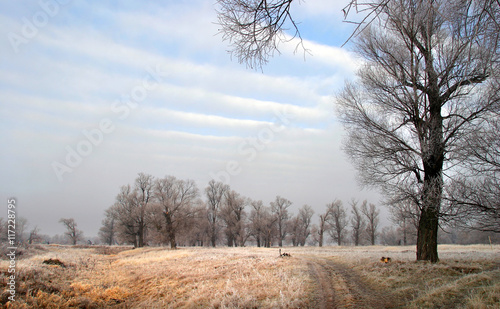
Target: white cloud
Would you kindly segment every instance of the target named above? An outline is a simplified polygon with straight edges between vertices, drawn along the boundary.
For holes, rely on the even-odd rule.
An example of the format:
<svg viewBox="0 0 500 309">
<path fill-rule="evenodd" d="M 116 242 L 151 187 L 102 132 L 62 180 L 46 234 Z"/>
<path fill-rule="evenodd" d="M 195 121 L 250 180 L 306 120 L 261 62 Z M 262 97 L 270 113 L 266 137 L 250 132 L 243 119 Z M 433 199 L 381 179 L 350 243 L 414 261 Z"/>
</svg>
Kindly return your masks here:
<svg viewBox="0 0 500 309">
<path fill-rule="evenodd" d="M 344 77 L 352 75 L 358 64 L 348 51 L 305 37 L 305 43 L 313 55 L 304 59 L 299 55 L 293 55 L 294 42 L 283 46 L 283 55 L 273 59 L 263 73 L 249 70 L 231 60 L 225 51 L 227 47 L 216 34 L 215 15 L 211 1 L 142 3 L 133 9 L 118 5 L 76 3 L 67 7 L 17 54 L 10 53 L 8 62 L 0 63 L 0 93 L 2 100 L 0 117 L 1 139 L 7 147 L 0 155 L 2 175 L 12 175 L 12 179 L 1 182 L 0 197 L 15 195 L 23 202 L 23 213 L 36 215 L 27 218 L 48 234 L 63 232 L 53 228 L 57 221 L 38 222 L 47 213 L 84 218 L 81 224 L 88 234 L 96 234 L 103 210 L 112 204 L 120 186 L 132 182 L 138 171 L 160 176 L 171 174 L 181 178 L 193 178 L 203 187 L 213 175 L 225 169 L 228 162 L 235 161 L 241 165 L 241 173 L 231 178 L 230 185 L 245 195 L 267 201 L 279 194 L 300 204 L 308 202 L 319 209 L 331 198 L 356 195 L 354 177 L 339 148 L 341 131 L 331 124 L 334 120 L 332 95 L 343 83 Z M 63 183 L 58 182 L 51 165 L 52 161 L 64 162 L 67 147 L 74 147 L 85 138 L 81 131 L 97 128 L 103 118 L 109 118 L 115 127 L 72 172 L 65 175 Z M 127 114 L 117 113 L 113 103 L 125 106 L 137 87 L 144 87 L 145 77 L 154 84 Z M 331 1 L 308 1 L 304 16 L 320 14 Z M 18 29 L 22 16 L 5 17 L 8 11 L 0 14 L 1 24 Z M 151 71 L 159 71 L 157 85 L 151 78 Z M 260 138 L 259 144 L 254 146 L 248 142 Z M 287 117 L 285 122 L 278 117 L 283 114 Z M 5 37 L 7 29 L 0 32 Z"/>
</svg>

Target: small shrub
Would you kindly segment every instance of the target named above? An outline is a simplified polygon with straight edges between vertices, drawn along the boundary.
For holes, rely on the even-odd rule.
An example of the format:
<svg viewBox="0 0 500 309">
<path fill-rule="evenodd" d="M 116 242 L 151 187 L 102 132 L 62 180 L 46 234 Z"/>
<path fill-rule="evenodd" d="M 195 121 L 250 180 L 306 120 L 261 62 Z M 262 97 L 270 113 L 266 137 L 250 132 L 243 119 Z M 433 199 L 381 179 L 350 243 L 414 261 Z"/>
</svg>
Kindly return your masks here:
<svg viewBox="0 0 500 309">
<path fill-rule="evenodd" d="M 47 259 L 42 262 L 44 264 L 51 265 L 55 265 L 60 266 L 66 268 L 66 266 L 63 262 L 58 259 L 54 259 L 50 258 L 51 259 Z"/>
</svg>

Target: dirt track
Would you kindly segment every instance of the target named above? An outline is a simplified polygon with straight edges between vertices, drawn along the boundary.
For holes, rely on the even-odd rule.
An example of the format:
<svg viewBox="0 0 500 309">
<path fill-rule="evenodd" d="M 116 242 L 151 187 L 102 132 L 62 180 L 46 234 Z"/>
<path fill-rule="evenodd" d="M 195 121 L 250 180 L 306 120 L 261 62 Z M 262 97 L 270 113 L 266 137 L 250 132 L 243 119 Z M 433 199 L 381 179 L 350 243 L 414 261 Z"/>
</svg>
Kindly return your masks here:
<svg viewBox="0 0 500 309">
<path fill-rule="evenodd" d="M 327 258 L 313 257 L 302 257 L 309 269 L 309 273 L 316 287 L 315 287 L 311 302 L 311 308 L 318 308 L 322 309 L 333 308 L 394 308 L 398 305 L 388 293 L 372 287 L 368 284 L 362 281 L 359 276 L 350 269 L 343 265 Z"/>
</svg>

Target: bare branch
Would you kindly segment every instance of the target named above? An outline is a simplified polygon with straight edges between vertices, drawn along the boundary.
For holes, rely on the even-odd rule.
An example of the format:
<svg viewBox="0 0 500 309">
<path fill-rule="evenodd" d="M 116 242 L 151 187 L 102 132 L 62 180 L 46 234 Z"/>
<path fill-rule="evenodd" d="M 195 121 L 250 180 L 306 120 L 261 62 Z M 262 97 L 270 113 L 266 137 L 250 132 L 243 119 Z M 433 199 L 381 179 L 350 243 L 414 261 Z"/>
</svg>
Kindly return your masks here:
<svg viewBox="0 0 500 309">
<path fill-rule="evenodd" d="M 290 8 L 293 0 L 218 0 L 219 8 L 217 12 L 218 16 L 218 23 L 221 27 L 220 31 L 224 40 L 229 41 L 232 49 L 230 53 L 236 57 L 240 63 L 244 63 L 251 68 L 260 68 L 267 63 L 269 58 L 274 56 L 275 52 L 279 53 L 279 44 L 290 41 L 294 38 L 298 37 L 300 41 L 299 45 L 303 47 L 302 39 L 297 24 L 290 13 Z M 284 32 L 288 30 L 292 31 L 292 39 L 287 38 Z M 284 28 L 288 25 L 292 26 L 291 29 Z"/>
</svg>

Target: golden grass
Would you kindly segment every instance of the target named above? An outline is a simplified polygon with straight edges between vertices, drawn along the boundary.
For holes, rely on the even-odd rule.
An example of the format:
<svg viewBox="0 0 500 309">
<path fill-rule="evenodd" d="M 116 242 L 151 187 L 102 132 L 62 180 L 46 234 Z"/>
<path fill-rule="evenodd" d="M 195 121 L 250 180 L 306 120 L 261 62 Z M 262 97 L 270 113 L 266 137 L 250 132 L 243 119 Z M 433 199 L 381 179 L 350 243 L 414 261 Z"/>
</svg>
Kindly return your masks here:
<svg viewBox="0 0 500 309">
<path fill-rule="evenodd" d="M 45 246 L 37 255 L 17 261 L 18 288 L 15 303 L 7 303 L 6 292 L 0 299 L 6 308 L 189 308 L 307 308 L 314 283 L 302 257 L 313 256 L 324 257 L 343 265 L 357 275 L 361 281 L 378 286 L 400 300 L 409 308 L 497 308 L 500 301 L 500 246 L 440 246 L 440 262 L 436 264 L 415 261 L 415 248 L 374 246 L 367 247 L 285 248 L 293 256 L 289 258 L 278 258 L 278 249 L 252 248 L 183 248 L 176 250 L 161 248 L 144 248 L 124 251 L 98 248 L 74 248 L 62 246 Z M 49 258 L 62 260 L 66 267 L 41 263 Z M 5 276 L 8 266 L 7 261 L 0 261 L 0 270 Z M 381 256 L 389 256 L 393 261 L 386 264 L 379 261 Z M 5 290 L 6 282 L 4 278 L 1 287 Z"/>
<path fill-rule="evenodd" d="M 354 248 L 342 247 L 330 253 L 340 262 L 344 263 L 362 276 L 366 281 L 393 293 L 394 297 L 402 300 L 406 308 L 500 308 L 500 254 L 500 246 L 478 245 L 465 246 L 439 245 L 440 263 L 415 262 L 415 247 L 389 247 L 375 246 Z M 391 257 L 392 262 L 386 264 L 379 261 L 382 256 Z M 320 254 L 330 254 L 326 251 Z"/>
<path fill-rule="evenodd" d="M 276 249 L 261 250 L 256 248 L 240 249 L 219 248 L 215 249 L 193 248 L 170 250 L 159 248 L 145 248 L 126 251 L 113 255 L 101 255 L 90 249 L 63 247 L 51 247 L 47 253 L 18 262 L 18 271 L 21 282 L 17 290 L 17 301 L 9 306 L 13 308 L 68 308 L 77 307 L 90 308 L 119 307 L 125 304 L 129 307 L 142 308 L 175 308 L 179 307 L 196 308 L 266 308 L 286 307 L 295 308 L 304 307 L 306 272 L 291 259 L 279 258 Z M 48 258 L 57 258 L 66 264 L 67 268 L 41 263 Z M 4 272 L 8 265 L 2 260 L 0 270 Z"/>
</svg>

